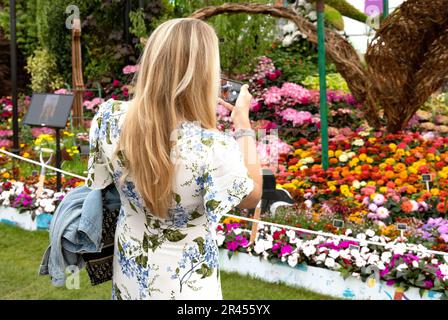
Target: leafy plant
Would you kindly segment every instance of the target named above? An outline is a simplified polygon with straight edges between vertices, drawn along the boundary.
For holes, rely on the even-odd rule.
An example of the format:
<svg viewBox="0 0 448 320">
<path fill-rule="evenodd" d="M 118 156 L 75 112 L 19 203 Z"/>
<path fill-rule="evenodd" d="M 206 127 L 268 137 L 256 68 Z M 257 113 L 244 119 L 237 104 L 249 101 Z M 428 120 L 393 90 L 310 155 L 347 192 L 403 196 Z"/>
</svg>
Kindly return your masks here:
<svg viewBox="0 0 448 320">
<path fill-rule="evenodd" d="M 58 75 L 57 70 L 56 59 L 54 55 L 50 53 L 47 49 L 41 48 L 43 49 L 37 49 L 32 56 L 27 59 L 27 64 L 26 68 L 27 72 L 31 74 L 31 89 L 35 92 L 46 92 L 54 90 L 63 86 L 63 79 Z"/>
</svg>

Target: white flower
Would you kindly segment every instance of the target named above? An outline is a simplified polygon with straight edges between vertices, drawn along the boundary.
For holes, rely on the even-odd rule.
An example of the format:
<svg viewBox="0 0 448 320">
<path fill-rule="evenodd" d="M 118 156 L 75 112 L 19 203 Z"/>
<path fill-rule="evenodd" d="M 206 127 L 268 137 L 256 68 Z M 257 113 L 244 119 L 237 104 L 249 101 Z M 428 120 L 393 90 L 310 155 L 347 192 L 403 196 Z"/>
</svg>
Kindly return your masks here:
<svg viewBox="0 0 448 320">
<path fill-rule="evenodd" d="M 237 235 L 241 234 L 242 230 L 241 228 L 236 228 L 232 231 L 234 231 L 235 235 Z"/>
<path fill-rule="evenodd" d="M 343 250 L 339 251 L 339 254 L 341 258 L 346 259 L 350 259 L 351 257 L 350 253 L 348 249 Z"/>
<path fill-rule="evenodd" d="M 385 197 L 381 194 L 376 194 L 373 199 L 373 201 L 376 205 L 380 206 L 384 204 L 385 200 Z"/>
<path fill-rule="evenodd" d="M 364 259 L 360 258 L 356 258 L 356 263 L 355 261 L 356 266 L 360 268 L 365 266 L 366 265 L 366 261 Z"/>
<path fill-rule="evenodd" d="M 286 234 L 291 241 L 293 239 L 296 238 L 296 232 L 293 230 L 289 229 L 286 233 Z"/>
<path fill-rule="evenodd" d="M 375 236 L 375 232 L 373 230 L 369 229 L 368 228 L 365 232 L 366 235 L 370 238 L 371 238 Z"/>
<path fill-rule="evenodd" d="M 413 211 L 418 211 L 419 207 L 419 206 L 418 202 L 414 200 L 410 200 L 411 203 L 413 207 Z"/>
<path fill-rule="evenodd" d="M 282 43 L 283 46 L 287 47 L 291 45 L 294 39 L 295 38 L 291 35 L 286 35 L 283 40 Z"/>
<path fill-rule="evenodd" d="M 315 252 L 316 254 L 316 249 L 315 247 L 311 245 L 306 245 L 308 246 L 304 246 L 303 251 L 304 254 L 308 257 L 314 254 Z"/>
<path fill-rule="evenodd" d="M 387 267 L 385 265 L 382 261 L 378 261 L 376 264 L 376 266 L 377 266 L 379 270 L 383 270 Z"/>
<path fill-rule="evenodd" d="M 346 236 L 350 236 L 348 235 L 352 234 L 352 230 L 351 229 L 347 229 L 345 233 Z"/>
<path fill-rule="evenodd" d="M 325 261 L 327 256 L 326 253 L 321 253 L 320 255 L 316 257 L 316 262 L 323 262 Z"/>
<path fill-rule="evenodd" d="M 431 263 L 435 265 L 438 264 L 438 259 L 433 259 L 432 258 Z"/>
<path fill-rule="evenodd" d="M 225 237 L 223 234 L 219 233 L 218 235 L 217 233 L 217 240 L 218 246 L 220 246 L 224 243 Z"/>
<path fill-rule="evenodd" d="M 362 146 L 364 145 L 364 141 L 361 139 L 357 139 L 353 141 L 352 144 L 352 145 L 357 146 Z"/>
<path fill-rule="evenodd" d="M 295 267 L 297 265 L 298 261 L 298 257 L 297 253 L 294 253 L 288 256 L 288 263 L 290 267 Z"/>
<path fill-rule="evenodd" d="M 56 207 L 52 204 L 49 204 L 45 206 L 43 210 L 48 213 L 53 213 L 55 211 Z"/>
<path fill-rule="evenodd" d="M 441 264 L 440 266 L 439 264 L 439 269 L 443 276 L 443 280 L 448 280 L 448 265 L 446 264 Z M 446 259 L 446 256 L 445 257 Z"/>
<path fill-rule="evenodd" d="M 371 212 L 376 212 L 378 208 L 378 207 L 375 203 L 371 203 L 368 208 Z"/>
<path fill-rule="evenodd" d="M 348 160 L 348 156 L 345 154 L 341 154 L 339 157 L 339 161 L 342 162 L 347 162 Z"/>
<path fill-rule="evenodd" d="M 357 234 L 356 238 L 360 240 L 366 240 L 366 235 L 362 233 L 358 234 Z"/>
<path fill-rule="evenodd" d="M 313 21 L 317 19 L 317 15 L 316 11 L 312 11 L 308 14 L 308 18 Z"/>
<path fill-rule="evenodd" d="M 401 264 L 396 268 L 398 272 L 399 270 L 400 272 L 408 268 L 408 266 L 404 263 L 402 264 Z"/>
<path fill-rule="evenodd" d="M 335 250 L 332 249 L 328 254 L 328 256 L 334 259 L 338 258 L 340 255 L 339 251 Z"/>
<path fill-rule="evenodd" d="M 407 248 L 406 249 L 406 244 L 402 243 L 399 243 L 394 246 L 394 254 L 403 255 L 405 252 Z"/>
<path fill-rule="evenodd" d="M 370 264 L 376 264 L 379 260 L 379 256 L 375 254 L 374 254 L 370 255 L 370 256 L 367 261 Z"/>
<path fill-rule="evenodd" d="M 310 200 L 306 200 L 304 203 L 309 210 L 312 206 L 312 201 Z"/>
<path fill-rule="evenodd" d="M 254 247 L 254 251 L 258 254 L 262 254 L 260 253 L 264 252 L 264 240 L 260 240 L 258 241 L 257 241 Z"/>
<path fill-rule="evenodd" d="M 412 263 L 412 265 L 414 268 L 418 268 L 419 267 L 419 263 L 418 262 L 414 260 Z"/>
<path fill-rule="evenodd" d="M 385 263 L 389 263 L 392 256 L 392 253 L 387 251 L 385 252 L 383 252 L 381 256 L 381 260 Z"/>
<path fill-rule="evenodd" d="M 355 189 L 359 189 L 361 186 L 360 182 L 358 180 L 354 180 L 356 181 L 353 181 L 352 185 Z"/>
<path fill-rule="evenodd" d="M 294 23 L 290 21 L 282 27 L 283 31 L 286 35 L 286 33 L 291 33 L 296 31 L 297 29 L 297 25 Z"/>
<path fill-rule="evenodd" d="M 383 207 L 379 207 L 376 212 L 379 218 L 381 219 L 385 219 L 389 217 L 389 210 L 387 208 Z"/>
<path fill-rule="evenodd" d="M 355 272 L 354 272 L 350 275 L 355 278 L 360 278 L 360 274 Z"/>
<path fill-rule="evenodd" d="M 329 268 L 334 268 L 336 264 L 334 259 L 330 257 L 328 257 L 327 259 L 326 257 L 325 264 L 324 262 L 325 266 L 327 266 Z"/>
<path fill-rule="evenodd" d="M 360 136 L 361 136 L 365 137 L 370 135 L 371 134 L 367 131 L 362 131 L 357 134 Z"/>
</svg>

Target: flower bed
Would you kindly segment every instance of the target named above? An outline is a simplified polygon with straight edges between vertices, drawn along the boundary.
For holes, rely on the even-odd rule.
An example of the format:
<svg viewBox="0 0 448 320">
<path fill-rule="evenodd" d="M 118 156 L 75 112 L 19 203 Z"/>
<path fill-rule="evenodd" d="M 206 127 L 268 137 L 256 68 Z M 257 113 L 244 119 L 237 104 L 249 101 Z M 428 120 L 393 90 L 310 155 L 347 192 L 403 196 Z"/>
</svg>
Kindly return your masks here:
<svg viewBox="0 0 448 320">
<path fill-rule="evenodd" d="M 235 253 L 243 252 L 270 262 L 280 262 L 293 268 L 303 264 L 338 271 L 343 278 L 356 278 L 369 284 L 374 280 L 383 280 L 386 285 L 392 287 L 398 287 L 406 291 L 409 287 L 419 288 L 422 296 L 425 290 L 437 291 L 445 296 L 448 296 L 448 255 L 441 256 L 428 253 L 424 246 L 397 242 L 383 236 L 377 236 L 373 230 L 368 230 L 364 233 L 359 233 L 354 240 L 342 240 L 321 236 L 316 236 L 295 231 L 259 225 L 258 236 L 254 244 L 249 245 L 250 232 L 241 223 L 227 219 L 218 228 L 218 243 L 221 248 L 228 250 L 230 258 Z M 366 240 L 382 243 L 384 245 L 368 245 Z M 351 235 L 351 230 L 347 230 L 345 235 Z"/>
</svg>

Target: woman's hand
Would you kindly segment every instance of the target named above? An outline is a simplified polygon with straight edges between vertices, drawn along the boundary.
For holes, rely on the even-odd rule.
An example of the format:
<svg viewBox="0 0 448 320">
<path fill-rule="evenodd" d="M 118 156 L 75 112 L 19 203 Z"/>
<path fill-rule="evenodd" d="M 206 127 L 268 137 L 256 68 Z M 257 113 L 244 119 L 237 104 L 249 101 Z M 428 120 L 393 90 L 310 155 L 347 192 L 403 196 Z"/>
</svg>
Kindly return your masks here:
<svg viewBox="0 0 448 320">
<path fill-rule="evenodd" d="M 234 106 L 227 102 L 219 98 L 219 103 L 229 110 L 231 111 L 231 118 L 234 125 L 235 129 L 250 129 L 251 127 L 249 117 L 249 113 L 252 97 L 248 90 L 249 85 L 245 84 L 241 88 L 240 94 L 239 95 Z"/>
</svg>

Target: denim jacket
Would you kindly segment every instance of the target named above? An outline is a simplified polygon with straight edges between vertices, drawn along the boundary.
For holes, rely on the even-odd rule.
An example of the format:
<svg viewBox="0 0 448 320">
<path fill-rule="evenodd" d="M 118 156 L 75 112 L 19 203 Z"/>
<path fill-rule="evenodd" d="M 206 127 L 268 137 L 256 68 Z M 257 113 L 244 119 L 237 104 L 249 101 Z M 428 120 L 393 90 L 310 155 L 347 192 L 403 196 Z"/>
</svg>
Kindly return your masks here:
<svg viewBox="0 0 448 320">
<path fill-rule="evenodd" d="M 53 286 L 63 286 L 65 283 L 65 271 L 67 266 L 75 266 L 81 269 L 85 266 L 85 262 L 82 256 L 83 253 L 91 253 L 100 252 L 102 248 L 103 205 L 112 208 L 119 208 L 121 204 L 117 190 L 113 187 L 106 191 L 107 197 L 103 197 L 102 190 L 92 190 L 85 186 L 81 186 L 70 191 L 64 198 L 58 207 L 51 222 L 49 235 L 50 239 L 50 244 L 44 253 L 39 271 L 39 275 L 50 275 Z M 104 198 L 108 200 L 103 204 Z"/>
</svg>

